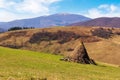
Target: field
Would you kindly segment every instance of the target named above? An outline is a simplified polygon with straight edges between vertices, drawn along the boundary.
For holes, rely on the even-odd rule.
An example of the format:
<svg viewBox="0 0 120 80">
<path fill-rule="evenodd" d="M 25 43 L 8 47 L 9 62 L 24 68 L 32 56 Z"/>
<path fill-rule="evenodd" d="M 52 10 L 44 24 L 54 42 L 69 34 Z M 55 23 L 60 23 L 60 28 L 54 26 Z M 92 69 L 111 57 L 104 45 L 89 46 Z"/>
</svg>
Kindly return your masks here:
<svg viewBox="0 0 120 80">
<path fill-rule="evenodd" d="M 93 65 L 88 65 L 73 63 L 61 61 L 59 59 L 63 57 L 61 56 L 49 54 L 46 54 L 42 53 L 29 51 L 25 50 L 12 49 L 8 48 L 0 47 L 0 80 L 41 80 L 46 78 L 48 80 L 120 80 L 120 74 L 119 76 L 120 71 L 120 67 L 116 66 L 112 66 L 101 63 L 97 63 L 99 64 L 97 66 Z"/>
<path fill-rule="evenodd" d="M 88 51 L 90 56 L 94 59 L 98 61 L 112 64 L 119 65 L 120 65 L 120 58 L 119 60 L 120 54 L 120 36 L 116 36 L 112 37 L 112 38 L 97 42 L 91 43 L 86 43 L 86 47 Z"/>
<path fill-rule="evenodd" d="M 108 28 L 90 27 L 83 27 L 77 26 L 79 27 L 58 27 L 34 29 L 21 30 L 15 31 L 11 31 L 3 33 L 0 34 L 0 45 L 6 47 L 16 48 L 18 49 L 29 50 L 39 52 L 50 53 L 62 55 L 69 55 L 80 42 L 82 40 L 85 44 L 85 46 L 91 58 L 98 61 L 112 64 L 119 65 L 120 65 L 120 58 L 119 60 L 120 54 L 120 29 L 118 28 Z"/>
</svg>

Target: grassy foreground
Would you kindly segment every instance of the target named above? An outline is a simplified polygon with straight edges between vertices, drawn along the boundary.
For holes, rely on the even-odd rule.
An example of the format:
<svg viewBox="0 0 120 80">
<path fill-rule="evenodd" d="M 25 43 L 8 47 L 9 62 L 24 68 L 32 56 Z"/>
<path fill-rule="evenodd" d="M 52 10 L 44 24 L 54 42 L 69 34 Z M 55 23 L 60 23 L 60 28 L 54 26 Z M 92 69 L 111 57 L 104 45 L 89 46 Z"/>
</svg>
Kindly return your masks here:
<svg viewBox="0 0 120 80">
<path fill-rule="evenodd" d="M 120 67 L 115 67 L 99 64 L 98 66 L 90 65 L 86 65 L 74 63 L 60 61 L 61 56 L 59 56 L 48 54 L 41 53 L 29 51 L 23 50 L 10 49 L 8 48 L 0 47 L 0 80 L 40 80 L 44 78 L 47 78 L 47 80 L 120 80 Z"/>
</svg>

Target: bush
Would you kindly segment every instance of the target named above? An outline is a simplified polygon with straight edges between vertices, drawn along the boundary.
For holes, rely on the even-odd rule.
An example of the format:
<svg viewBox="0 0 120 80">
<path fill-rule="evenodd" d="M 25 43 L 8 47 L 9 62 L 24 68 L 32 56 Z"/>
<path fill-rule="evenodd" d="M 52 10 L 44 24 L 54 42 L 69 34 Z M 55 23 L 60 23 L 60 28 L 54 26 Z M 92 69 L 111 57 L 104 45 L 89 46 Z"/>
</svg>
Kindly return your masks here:
<svg viewBox="0 0 120 80">
<path fill-rule="evenodd" d="M 73 33 L 75 32 L 66 31 L 62 31 L 52 32 L 48 32 L 42 31 L 44 32 L 40 32 L 33 34 L 34 35 L 30 38 L 29 42 L 32 43 L 39 43 L 41 41 L 45 41 L 58 40 L 58 43 L 62 44 L 69 41 L 73 39 L 77 39 L 81 36 L 77 34 Z"/>
<path fill-rule="evenodd" d="M 112 31 L 111 29 L 98 28 L 94 30 L 91 30 L 92 35 L 94 36 L 103 37 L 101 38 L 106 38 L 106 39 L 111 37 Z"/>
</svg>

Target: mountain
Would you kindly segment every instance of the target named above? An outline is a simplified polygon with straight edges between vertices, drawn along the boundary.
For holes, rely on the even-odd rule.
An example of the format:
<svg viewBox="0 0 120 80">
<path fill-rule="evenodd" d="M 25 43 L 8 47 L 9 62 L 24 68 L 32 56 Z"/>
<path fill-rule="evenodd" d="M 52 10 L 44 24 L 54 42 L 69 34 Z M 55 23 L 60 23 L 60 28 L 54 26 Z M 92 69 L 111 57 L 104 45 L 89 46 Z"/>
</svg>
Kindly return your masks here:
<svg viewBox="0 0 120 80">
<path fill-rule="evenodd" d="M 4 22 L 0 22 L 0 25 L 6 23 Z"/>
<path fill-rule="evenodd" d="M 0 28 L 0 33 L 7 31 L 6 30 L 2 28 Z"/>
<path fill-rule="evenodd" d="M 73 23 L 84 21 L 90 20 L 90 18 L 85 17 L 81 15 L 71 14 L 63 13 L 59 13 L 61 14 L 55 14 L 47 16 L 35 17 L 37 18 L 24 19 L 12 21 L 3 23 L 0 23 L 0 27 L 3 28 L 9 29 L 8 28 L 17 26 L 24 27 L 34 27 L 38 28 L 42 27 L 43 29 L 43 27 L 58 26 L 63 26 Z"/>
<path fill-rule="evenodd" d="M 120 28 L 120 18 L 118 17 L 109 18 L 107 17 L 103 17 L 94 19 L 88 21 L 75 23 L 71 24 L 71 26 L 95 26 L 108 27 L 115 27 Z"/>
</svg>

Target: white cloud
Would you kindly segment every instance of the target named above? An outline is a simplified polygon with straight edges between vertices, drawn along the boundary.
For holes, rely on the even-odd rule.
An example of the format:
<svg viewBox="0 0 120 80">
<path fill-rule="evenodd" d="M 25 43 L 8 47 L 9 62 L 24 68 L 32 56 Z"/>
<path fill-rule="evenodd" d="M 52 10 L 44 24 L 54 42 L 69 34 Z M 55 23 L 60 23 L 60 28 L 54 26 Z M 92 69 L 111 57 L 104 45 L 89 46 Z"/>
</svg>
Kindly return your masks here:
<svg viewBox="0 0 120 80">
<path fill-rule="evenodd" d="M 49 5 L 55 2 L 60 1 L 58 0 L 24 0 L 24 1 L 17 5 L 16 8 L 18 11 L 21 11 L 35 13 L 39 13 L 41 12 L 44 13 L 42 12 L 47 13 L 49 12 Z"/>
<path fill-rule="evenodd" d="M 102 4 L 104 5 L 100 5 L 98 8 L 102 9 L 103 8 L 108 8 L 110 6 L 106 4 Z"/>
<path fill-rule="evenodd" d="M 0 20 L 2 20 L 3 21 L 13 19 L 11 18 L 16 17 L 14 14 L 6 11 L 1 11 L 0 14 Z M 1 15 L 1 13 L 2 13 L 2 14 Z"/>
<path fill-rule="evenodd" d="M 16 19 L 25 18 L 31 17 L 35 17 L 48 14 L 50 13 L 51 5 L 56 2 L 61 1 L 59 0 L 0 0 L 0 21 L 8 21 Z M 18 1 L 20 2 L 17 2 Z"/>
<path fill-rule="evenodd" d="M 85 16 L 93 18 L 104 17 L 120 17 L 120 12 L 119 8 L 120 6 L 116 6 L 111 4 L 112 5 L 104 4 L 102 5 L 101 5 L 96 8 L 89 9 L 86 15 Z"/>
<path fill-rule="evenodd" d="M 119 8 L 117 6 L 112 5 L 110 6 L 111 12 L 113 12 L 115 11 Z"/>
<path fill-rule="evenodd" d="M 4 0 L 0 0 L 0 7 L 2 7 L 4 3 Z"/>
</svg>

